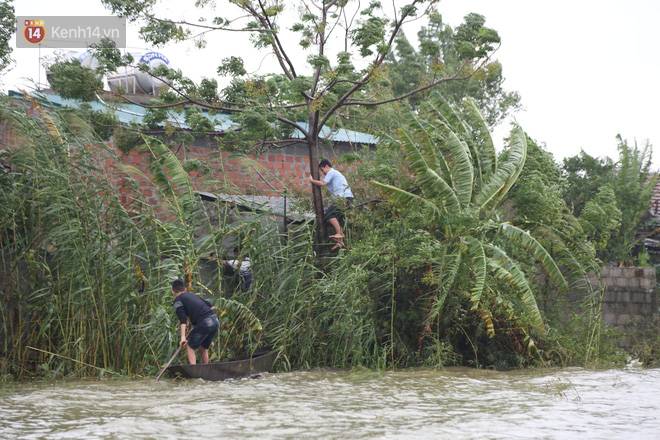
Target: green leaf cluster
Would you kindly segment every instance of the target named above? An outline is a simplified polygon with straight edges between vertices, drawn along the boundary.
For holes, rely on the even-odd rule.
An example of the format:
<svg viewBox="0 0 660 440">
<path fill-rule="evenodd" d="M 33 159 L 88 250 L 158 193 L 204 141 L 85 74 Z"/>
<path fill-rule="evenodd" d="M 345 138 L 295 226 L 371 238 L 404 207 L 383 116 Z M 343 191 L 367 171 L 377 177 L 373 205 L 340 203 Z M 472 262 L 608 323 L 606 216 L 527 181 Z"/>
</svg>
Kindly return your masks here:
<svg viewBox="0 0 660 440">
<path fill-rule="evenodd" d="M 103 84 L 99 74 L 94 70 L 82 66 L 79 60 L 74 59 L 56 62 L 49 67 L 49 73 L 48 80 L 54 90 L 65 98 L 78 99 L 84 101 L 90 101 L 96 99 L 96 94 L 103 90 Z"/>
<path fill-rule="evenodd" d="M 8 0 L 0 3 L 0 73 L 9 66 L 12 60 L 11 55 L 12 49 L 9 43 L 10 40 L 15 31 L 15 20 L 13 0 Z"/>
<path fill-rule="evenodd" d="M 374 182 L 402 212 L 413 210 L 422 216 L 420 225 L 436 239 L 442 252 L 429 259 L 433 272 L 437 271 L 440 282 L 426 313 L 426 322 L 433 323 L 441 316 L 446 298 L 452 295 L 463 296 L 470 305 L 470 310 L 480 316 L 489 335 L 494 336 L 497 328 L 505 322 L 514 323 L 526 332 L 544 333 L 544 325 L 529 278 L 516 258 L 520 255 L 531 256 L 545 271 L 556 287 L 566 289 L 567 282 L 557 264 L 540 242 L 526 231 L 500 219 L 498 209 L 522 172 L 527 154 L 526 136 L 518 126 L 512 130 L 508 149 L 497 155 L 488 128 L 473 100 L 466 100 L 461 108 L 456 108 L 446 100 L 436 96 L 423 105 L 418 115 L 411 113 L 408 122 L 392 140 L 402 148 L 414 177 L 406 188 L 380 182 Z"/>
</svg>

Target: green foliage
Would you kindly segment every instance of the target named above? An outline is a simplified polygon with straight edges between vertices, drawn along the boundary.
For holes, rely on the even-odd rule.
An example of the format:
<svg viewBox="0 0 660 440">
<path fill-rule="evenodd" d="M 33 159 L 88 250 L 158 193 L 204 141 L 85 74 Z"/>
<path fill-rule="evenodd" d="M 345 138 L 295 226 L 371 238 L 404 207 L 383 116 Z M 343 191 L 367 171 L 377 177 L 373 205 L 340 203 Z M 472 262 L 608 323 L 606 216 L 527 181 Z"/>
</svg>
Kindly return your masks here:
<svg viewBox="0 0 660 440">
<path fill-rule="evenodd" d="M 6 352 L 13 353 L 5 365 L 10 371 L 24 375 L 34 371 L 30 359 L 64 374 L 96 375 L 97 369 L 26 350 L 28 345 L 60 354 L 97 367 L 127 374 L 150 374 L 176 344 L 175 320 L 170 308 L 169 280 L 183 274 L 199 292 L 213 297 L 223 325 L 212 352 L 223 357 L 240 355 L 260 344 L 274 346 L 280 353 L 278 368 L 429 365 L 437 367 L 456 364 L 502 368 L 534 364 L 540 358 L 570 365 L 595 356 L 608 356 L 590 314 L 585 325 L 575 329 L 585 340 L 557 338 L 555 321 L 546 321 L 537 306 L 537 267 L 543 267 L 552 283 L 550 302 L 557 302 L 556 287 L 564 284 L 561 273 L 544 248 L 545 242 L 512 223 L 500 221 L 507 196 L 484 208 L 474 202 L 483 191 L 506 187 L 511 175 L 520 176 L 509 192 L 514 193 L 527 175 L 526 164 L 535 164 L 536 175 L 545 162 L 535 153 L 525 153 L 525 136 L 515 128 L 508 149 L 492 161 L 487 127 L 467 106 L 455 108 L 438 99 L 420 114 L 400 113 L 405 128 L 374 154 L 365 150 L 360 169 L 386 182 L 381 185 L 397 201 L 353 208 L 348 211 L 347 242 L 351 250 L 319 263 L 313 245 L 312 224 L 289 225 L 288 234 L 279 233 L 269 216 L 240 212 L 219 204 L 202 206 L 192 190 L 188 171 L 203 172 L 203 165 L 193 160 L 181 163 L 164 142 L 134 132 L 152 159 L 148 175 L 126 164 L 124 172 L 152 182 L 160 200 L 158 210 L 167 212 L 165 221 L 135 192 L 130 207 L 121 206 L 113 187 L 93 164 L 99 154 L 111 154 L 96 141 L 81 134 L 94 131 L 66 128 L 67 121 L 57 119 L 48 131 L 39 119 L 12 114 L 12 118 L 24 129 L 28 144 L 9 156 L 12 175 L 0 171 L 0 201 L 7 207 L 0 219 L 2 291 L 1 325 Z M 255 284 L 249 291 L 232 291 L 217 269 L 226 252 L 221 242 L 228 240 L 240 245 L 240 254 L 250 256 Z M 360 185 L 361 172 L 351 182 L 355 192 L 375 196 L 373 187 Z M 24 333 L 30 316 L 39 324 L 24 340 L 14 336 Z M 470 200 L 459 194 L 467 177 L 473 182 Z M 527 157 L 522 173 L 513 161 Z M 557 260 L 562 272 L 569 268 L 563 257 Z M 455 166 L 467 156 L 471 167 Z M 405 206 L 415 199 L 414 210 Z M 553 178 L 538 179 L 549 185 Z"/>
<path fill-rule="evenodd" d="M 470 13 L 464 17 L 464 22 L 455 29 L 457 42 L 456 49 L 459 59 L 472 59 L 485 56 L 495 48 L 495 45 L 500 43 L 500 39 L 498 33 L 494 30 L 490 28 L 484 27 L 485 21 L 485 17 L 475 13 Z"/>
<path fill-rule="evenodd" d="M 106 178 L 95 171 L 92 145 L 103 151 L 102 144 L 81 136 L 81 132 L 68 138 L 61 121 L 53 115 L 45 116 L 50 128 L 44 131 L 41 118 L 28 118 L 12 112 L 10 122 L 23 140 L 21 148 L 11 153 L 9 159 L 15 171 L 12 178 L 3 172 L 0 178 L 2 204 L 6 207 L 0 219 L 0 233 L 2 242 L 3 304 L 1 309 L 3 352 L 8 354 L 4 368 L 18 376 L 30 374 L 32 358 L 63 374 L 96 375 L 98 371 L 83 364 L 89 364 L 106 370 L 135 375 L 165 354 L 170 345 L 170 336 L 162 332 L 167 304 L 162 292 L 161 266 L 157 246 L 150 237 L 154 223 L 148 216 L 130 216 L 119 203 Z M 48 351 L 74 360 L 74 362 L 32 351 L 28 346 Z"/>
<path fill-rule="evenodd" d="M 607 256 L 610 261 L 624 261 L 631 264 L 634 248 L 637 244 L 637 233 L 640 228 L 643 218 L 650 207 L 651 197 L 657 181 L 657 177 L 651 175 L 652 151 L 652 146 L 648 142 L 643 148 L 639 148 L 637 144 L 630 146 L 621 136 L 617 136 L 619 156 L 613 181 L 614 191 L 616 195 L 618 206 L 621 212 L 621 225 L 610 245 Z"/>
<path fill-rule="evenodd" d="M 0 274 L 4 280 L 0 290 L 3 300 L 0 309 L 0 338 L 5 356 L 2 373 L 11 373 L 21 377 L 36 373 L 34 366 L 42 364 L 62 375 L 95 375 L 102 371 L 129 375 L 151 374 L 176 344 L 175 320 L 171 308 L 170 280 L 185 275 L 194 288 L 216 297 L 218 306 L 224 310 L 225 320 L 247 335 L 260 331 L 260 320 L 243 304 L 218 296 L 221 292 L 202 283 L 199 275 L 200 255 L 219 255 L 223 253 L 222 240 L 227 231 L 223 224 L 212 227 L 208 216 L 193 193 L 186 171 L 173 153 L 159 141 L 145 137 L 142 141 L 153 159 L 153 174 L 146 176 L 130 166 L 122 166 L 127 189 L 136 185 L 130 176 L 134 173 L 153 182 L 160 198 L 160 209 L 169 211 L 167 223 L 157 217 L 137 192 L 131 194 L 129 206 L 122 205 L 110 178 L 97 167 L 98 158 L 113 158 L 113 153 L 95 135 L 93 130 L 68 125 L 85 123 L 82 118 L 60 118 L 58 113 L 40 108 L 29 118 L 10 107 L 3 107 L 3 118 L 16 132 L 21 147 L 2 153 L 13 172 L 0 171 L 0 200 L 6 208 L 0 218 Z M 225 349 L 215 350 L 220 357 L 234 354 L 225 343 Z M 242 340 L 233 340 L 232 349 L 245 350 Z"/>
<path fill-rule="evenodd" d="M 352 36 L 353 43 L 359 48 L 360 55 L 364 57 L 374 54 L 374 45 L 377 51 L 381 51 L 384 44 L 385 30 L 388 20 L 378 17 L 371 16 L 359 23 L 357 28 L 353 31 Z"/>
<path fill-rule="evenodd" d="M 609 158 L 596 158 L 591 156 L 582 150 L 579 155 L 564 159 L 562 168 L 567 182 L 565 189 L 564 198 L 571 209 L 576 215 L 580 214 L 587 201 L 593 198 L 601 187 L 611 182 L 612 177 L 614 170 L 614 162 Z"/>
<path fill-rule="evenodd" d="M 601 188 L 594 198 L 588 201 L 583 209 L 579 219 L 581 225 L 588 238 L 594 243 L 596 250 L 600 253 L 604 252 L 607 248 L 611 237 L 614 232 L 620 228 L 621 224 L 621 212 L 618 207 L 616 197 L 614 191 L 610 185 L 606 185 Z"/>
<path fill-rule="evenodd" d="M 532 256 L 546 271 L 557 287 L 564 289 L 568 284 L 553 259 L 541 244 L 527 232 L 511 224 L 498 222 L 497 208 L 518 178 L 524 165 L 527 151 L 525 134 L 517 127 L 512 131 L 509 148 L 495 160 L 484 161 L 493 154 L 490 135 L 483 119 L 475 117 L 474 111 L 468 112 L 470 122 L 447 102 L 436 99 L 436 105 L 427 106 L 419 118 L 413 117 L 414 123 L 401 130 L 402 136 L 394 140 L 405 152 L 409 165 L 415 176 L 408 190 L 390 184 L 375 182 L 396 205 L 419 212 L 423 217 L 420 226 L 437 240 L 438 253 L 430 256 L 428 264 L 441 275 L 441 280 L 425 313 L 426 322 L 436 322 L 441 316 L 448 294 L 461 296 L 470 304 L 469 309 L 481 318 L 487 335 L 494 337 L 496 332 L 495 321 L 500 328 L 505 323 L 521 328 L 524 333 L 544 334 L 544 324 L 528 279 L 514 256 L 519 254 Z"/>
<path fill-rule="evenodd" d="M 630 351 L 634 359 L 638 359 L 645 367 L 656 368 L 660 365 L 660 318 L 656 315 L 651 319 L 646 319 L 631 323 L 624 331 L 630 337 L 631 345 Z"/>
<path fill-rule="evenodd" d="M 9 43 L 9 41 L 15 31 L 15 21 L 13 0 L 8 0 L 0 3 L 0 73 L 9 66 L 12 61 L 11 56 L 12 49 Z"/>
<path fill-rule="evenodd" d="M 245 69 L 243 59 L 238 57 L 232 56 L 231 57 L 223 59 L 221 65 L 217 69 L 217 73 L 222 76 L 230 75 L 233 76 L 244 76 L 247 72 Z"/>
<path fill-rule="evenodd" d="M 180 25 L 173 22 L 173 21 L 152 18 L 147 20 L 146 24 L 140 28 L 140 35 L 145 41 L 157 46 L 163 45 L 171 41 L 182 41 L 190 36 L 191 32 Z"/>
<path fill-rule="evenodd" d="M 580 214 L 581 221 L 599 247 L 599 256 L 602 260 L 629 264 L 633 263 L 638 245 L 637 234 L 641 227 L 646 213 L 650 206 L 650 202 L 656 179 L 650 172 L 652 152 L 651 145 L 647 143 L 643 148 L 628 145 L 627 141 L 617 136 L 619 155 L 617 163 L 608 158 L 602 159 L 594 158 L 583 152 L 579 155 L 564 160 L 564 170 L 567 182 L 564 197 L 568 204 L 573 206 L 574 213 Z M 612 201 L 612 195 L 606 187 L 612 190 L 616 200 Z"/>
<path fill-rule="evenodd" d="M 126 66 L 130 64 L 134 61 L 133 56 L 129 53 L 122 54 L 120 50 L 116 47 L 116 43 L 112 40 L 104 38 L 98 44 L 92 45 L 90 49 L 92 54 L 100 65 L 96 69 L 97 74 L 103 74 L 116 71 L 120 67 Z"/>
<path fill-rule="evenodd" d="M 138 1 L 132 0 L 102 0 L 102 3 L 116 15 L 128 17 L 129 19 L 134 20 L 141 14 L 148 11 L 156 2 L 158 0 L 142 0 Z"/>
<path fill-rule="evenodd" d="M 590 305 L 581 310 L 577 309 L 567 313 L 571 308 L 563 302 L 562 316 L 557 319 L 557 325 L 550 327 L 547 337 L 539 347 L 539 351 L 544 361 L 552 365 L 563 367 L 579 365 L 595 368 L 606 368 L 619 367 L 625 363 L 625 354 L 617 345 L 619 334 L 615 329 L 606 326 L 598 316 L 594 323 L 593 316 L 588 313 Z M 594 341 L 594 329 L 598 335 Z"/>
<path fill-rule="evenodd" d="M 398 96 L 424 85 L 435 79 L 441 74 L 473 73 L 468 79 L 441 84 L 436 89 L 451 101 L 460 102 L 463 97 L 473 97 L 477 102 L 478 107 L 482 110 L 489 125 L 494 125 L 512 111 L 518 108 L 520 99 L 517 93 L 504 91 L 503 83 L 502 65 L 495 60 L 477 68 L 478 62 L 491 53 L 499 42 L 499 36 L 495 30 L 485 27 L 485 18 L 477 14 L 468 14 L 461 25 L 453 29 L 444 23 L 440 14 L 433 11 L 429 16 L 427 25 L 418 32 L 419 47 L 416 51 L 403 33 L 396 38 L 394 54 L 388 58 L 388 77 L 391 83 L 392 95 Z M 422 93 L 411 97 L 408 101 L 416 107 L 427 95 Z"/>
<path fill-rule="evenodd" d="M 49 81 L 53 89 L 63 97 L 66 98 L 79 99 L 83 101 L 90 101 L 95 99 L 97 93 L 103 90 L 103 84 L 97 72 L 91 69 L 82 66 L 79 60 L 74 59 L 72 60 L 60 61 L 53 64 L 49 67 Z"/>
<path fill-rule="evenodd" d="M 202 136 L 207 135 L 215 130 L 215 126 L 207 116 L 201 111 L 198 108 L 192 107 L 185 109 L 185 120 L 186 124 L 190 127 L 191 131 L 194 136 Z"/>
<path fill-rule="evenodd" d="M 114 113 L 109 111 L 101 112 L 103 111 L 94 111 L 87 103 L 83 103 L 80 107 L 80 114 L 89 124 L 98 138 L 101 140 L 105 141 L 109 140 L 112 135 L 114 130 L 118 125 L 118 121 Z"/>
<path fill-rule="evenodd" d="M 127 153 L 136 146 L 142 144 L 142 138 L 139 127 L 135 125 L 130 125 L 125 127 L 121 125 L 119 125 L 114 128 L 112 135 L 114 144 L 121 152 Z"/>
</svg>

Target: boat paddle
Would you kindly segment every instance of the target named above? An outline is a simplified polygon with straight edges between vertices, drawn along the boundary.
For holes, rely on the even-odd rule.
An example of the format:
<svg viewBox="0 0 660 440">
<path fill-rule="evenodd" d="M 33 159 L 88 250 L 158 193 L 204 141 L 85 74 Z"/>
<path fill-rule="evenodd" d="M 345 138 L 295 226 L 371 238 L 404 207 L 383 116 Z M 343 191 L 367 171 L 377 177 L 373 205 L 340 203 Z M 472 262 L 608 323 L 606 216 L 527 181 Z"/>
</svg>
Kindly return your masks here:
<svg viewBox="0 0 660 440">
<path fill-rule="evenodd" d="M 160 371 L 156 378 L 156 381 L 160 381 L 159 380 L 163 374 L 167 369 L 179 353 L 183 345 L 179 345 L 179 346 L 169 360 L 165 365 Z"/>
</svg>

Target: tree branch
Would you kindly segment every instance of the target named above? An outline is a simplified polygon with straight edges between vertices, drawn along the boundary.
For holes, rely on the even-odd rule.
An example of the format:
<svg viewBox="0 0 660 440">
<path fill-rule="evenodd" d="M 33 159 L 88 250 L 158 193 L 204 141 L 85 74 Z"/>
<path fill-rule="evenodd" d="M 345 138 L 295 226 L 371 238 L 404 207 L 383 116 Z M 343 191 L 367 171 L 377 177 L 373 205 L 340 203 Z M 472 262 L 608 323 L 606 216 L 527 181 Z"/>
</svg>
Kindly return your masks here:
<svg viewBox="0 0 660 440">
<path fill-rule="evenodd" d="M 222 26 L 215 26 L 204 24 L 198 23 L 194 23 L 183 20 L 174 20 L 162 18 L 157 17 L 150 14 L 145 14 L 145 18 L 153 20 L 163 23 L 167 23 L 187 26 L 200 28 L 205 29 L 208 31 L 213 31 L 220 30 L 218 31 L 241 32 L 261 32 L 268 33 L 273 32 L 269 29 L 263 28 L 229 28 Z M 231 22 L 233 22 L 241 18 L 246 18 L 245 17 L 239 17 Z"/>
<path fill-rule="evenodd" d="M 454 81 L 466 80 L 473 76 L 474 73 L 470 73 L 469 75 L 461 76 L 443 77 L 428 84 L 396 97 L 375 101 L 353 100 L 346 100 L 343 105 L 346 106 L 375 106 L 393 102 L 399 101 L 432 88 L 442 83 Z"/>
<path fill-rule="evenodd" d="M 390 51 L 393 43 L 400 30 L 403 23 L 410 13 L 411 12 L 404 11 L 399 19 L 395 23 L 393 30 L 384 49 L 379 54 L 372 65 L 364 76 L 340 98 L 333 105 L 324 115 L 319 122 L 319 127 L 322 127 L 327 121 L 340 107 L 344 105 L 345 101 L 363 86 L 367 83 L 370 78 L 376 70 L 383 62 L 385 58 Z M 415 6 L 421 0 L 414 0 L 409 6 Z"/>
<path fill-rule="evenodd" d="M 377 101 L 360 101 L 346 100 L 344 104 L 346 106 L 352 105 L 373 106 L 399 101 L 419 93 L 430 89 L 440 84 L 445 82 L 466 80 L 471 78 L 474 74 L 486 65 L 490 60 L 492 56 L 497 50 L 499 46 L 489 56 L 485 58 L 468 74 L 463 76 L 459 76 L 459 72 L 469 65 L 471 63 L 465 62 L 457 72 L 453 76 L 445 77 L 435 80 L 428 84 L 398 96 Z"/>
<path fill-rule="evenodd" d="M 191 97 L 187 94 L 162 77 L 155 75 L 147 70 L 145 72 L 150 76 L 163 82 L 169 87 L 178 95 L 184 99 L 175 103 L 151 104 L 142 103 L 132 100 L 123 94 L 117 93 L 112 93 L 113 96 L 119 97 L 132 104 L 138 105 L 147 108 L 170 108 L 192 103 L 208 109 L 223 111 L 228 113 L 241 112 L 245 110 L 242 108 L 230 107 L 214 105 L 206 102 L 197 100 Z M 285 109 L 291 109 L 305 107 L 307 103 L 303 102 L 299 103 L 279 105 L 270 105 L 270 110 Z M 229 102 L 225 101 L 226 105 L 241 106 L 249 106 L 251 102 L 243 103 Z M 255 102 L 254 104 L 259 104 Z"/>
<path fill-rule="evenodd" d="M 265 27 L 271 31 L 273 40 L 272 48 L 276 49 L 276 55 L 279 59 L 281 57 L 286 63 L 290 72 L 291 77 L 290 79 L 296 78 L 297 76 L 293 63 L 287 55 L 285 50 L 279 39 L 275 26 L 271 21 L 266 13 L 266 11 L 262 0 L 258 0 L 263 16 L 261 16 L 258 12 L 251 8 L 256 14 L 256 16 L 262 23 Z"/>
</svg>

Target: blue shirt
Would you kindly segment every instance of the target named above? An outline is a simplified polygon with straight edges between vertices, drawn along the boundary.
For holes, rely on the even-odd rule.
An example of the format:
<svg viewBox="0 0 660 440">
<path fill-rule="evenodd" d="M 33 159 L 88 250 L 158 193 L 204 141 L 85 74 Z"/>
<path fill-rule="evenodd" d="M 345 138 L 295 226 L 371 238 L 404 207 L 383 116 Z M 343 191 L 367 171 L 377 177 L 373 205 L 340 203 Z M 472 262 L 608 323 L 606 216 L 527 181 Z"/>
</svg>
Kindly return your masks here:
<svg viewBox="0 0 660 440">
<path fill-rule="evenodd" d="M 324 176 L 324 181 L 326 184 L 328 189 L 332 195 L 336 197 L 349 198 L 353 198 L 353 194 L 350 188 L 346 179 L 343 174 L 333 168 L 331 168 L 329 172 Z"/>
</svg>

